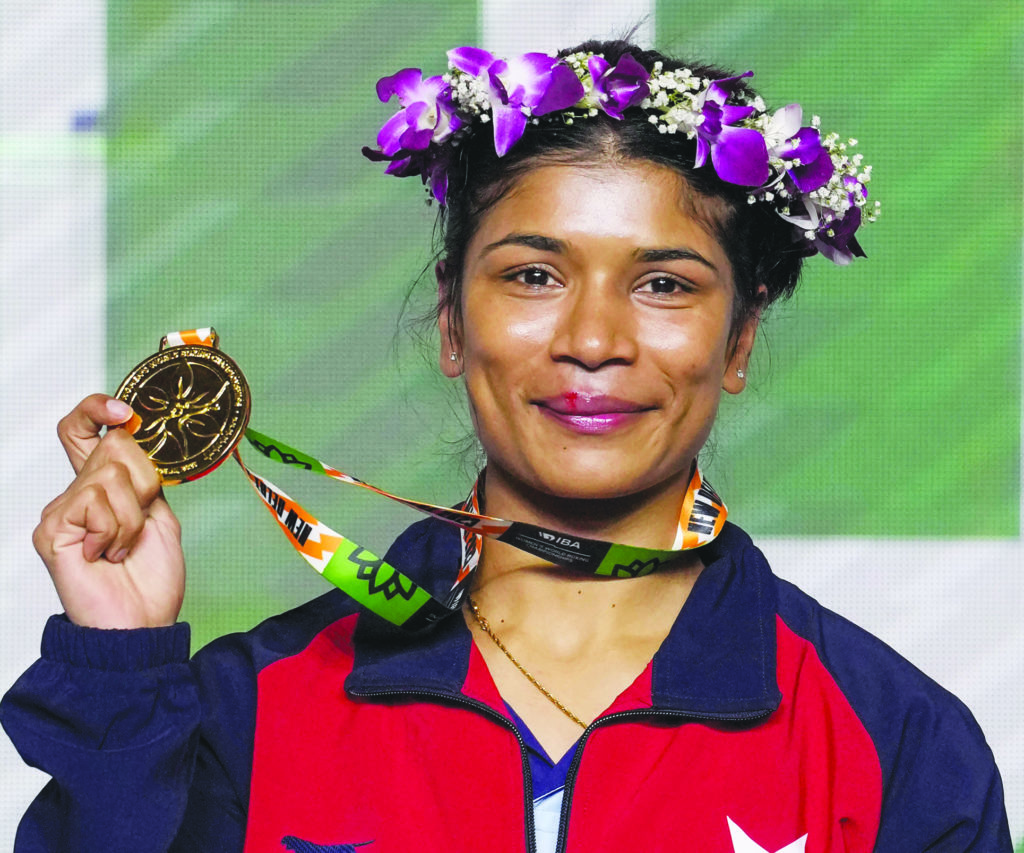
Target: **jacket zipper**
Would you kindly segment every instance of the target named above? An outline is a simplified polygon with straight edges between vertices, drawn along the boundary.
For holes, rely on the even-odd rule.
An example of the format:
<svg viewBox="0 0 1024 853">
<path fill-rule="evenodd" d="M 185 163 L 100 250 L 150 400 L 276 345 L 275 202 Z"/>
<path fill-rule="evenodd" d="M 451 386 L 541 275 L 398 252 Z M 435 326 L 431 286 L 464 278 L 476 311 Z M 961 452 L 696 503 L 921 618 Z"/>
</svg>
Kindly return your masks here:
<svg viewBox="0 0 1024 853">
<path fill-rule="evenodd" d="M 441 699 L 476 710 L 493 719 L 512 731 L 519 745 L 521 757 L 524 787 L 525 840 L 527 853 L 536 853 L 533 799 L 532 794 L 532 777 L 529 765 L 529 758 L 524 740 L 515 725 L 509 720 L 484 703 L 461 696 L 438 691 L 416 690 L 418 691 L 380 691 L 366 692 L 350 691 L 352 696 L 369 697 L 413 697 L 417 696 Z"/>
<path fill-rule="evenodd" d="M 578 743 L 571 763 L 567 773 L 563 796 L 556 848 L 556 853 L 565 853 L 567 844 L 567 830 L 571 809 L 574 786 L 584 747 L 590 735 L 596 728 L 609 722 L 630 719 L 658 717 L 668 717 L 698 720 L 714 720 L 745 721 L 769 716 L 771 712 L 767 711 L 725 716 L 721 715 L 692 713 L 662 710 L 642 709 L 644 710 L 623 711 L 596 719 L 585 730 Z"/>
</svg>

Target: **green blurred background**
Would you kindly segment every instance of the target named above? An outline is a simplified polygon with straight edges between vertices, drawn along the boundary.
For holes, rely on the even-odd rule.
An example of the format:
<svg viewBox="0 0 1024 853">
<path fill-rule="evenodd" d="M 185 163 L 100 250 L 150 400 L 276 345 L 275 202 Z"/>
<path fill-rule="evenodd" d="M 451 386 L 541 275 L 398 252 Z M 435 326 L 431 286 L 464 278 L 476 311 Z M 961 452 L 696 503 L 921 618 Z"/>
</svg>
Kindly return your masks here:
<svg viewBox="0 0 1024 853">
<path fill-rule="evenodd" d="M 439 74 L 446 48 L 480 38 L 477 3 L 177 2 L 110 1 L 108 24 L 108 375 L 114 383 L 170 329 L 213 324 L 254 387 L 253 425 L 385 488 L 443 504 L 463 495 L 475 463 L 458 390 L 436 377 L 432 339 L 420 340 L 400 323 L 429 311 L 433 288 L 428 273 L 406 307 L 411 286 L 431 264 L 432 214 L 416 181 L 395 181 L 359 155 L 391 110 L 373 96 L 375 79 L 408 64 Z M 735 0 L 713 6 L 663 2 L 656 8 L 656 46 L 756 73 L 755 82 L 772 106 L 797 100 L 827 128 L 855 137 L 876 174 L 870 190 L 884 204 L 879 222 L 861 231 L 868 258 L 842 270 L 815 258 L 794 301 L 777 308 L 764 327 L 747 394 L 726 402 L 703 463 L 737 521 L 755 536 L 970 538 L 1018 537 L 1020 501 L 1020 77 L 1004 73 L 1019 59 L 1015 6 L 947 6 L 939 16 L 933 2 L 870 2 L 842 8 L 787 0 L 769 5 Z M 171 502 L 183 520 L 192 575 L 185 614 L 201 643 L 322 591 L 322 582 L 292 553 L 237 469 L 227 466 L 203 483 L 172 491 Z M 258 463 L 259 469 L 329 524 L 381 552 L 413 515 L 387 501 Z"/>
</svg>

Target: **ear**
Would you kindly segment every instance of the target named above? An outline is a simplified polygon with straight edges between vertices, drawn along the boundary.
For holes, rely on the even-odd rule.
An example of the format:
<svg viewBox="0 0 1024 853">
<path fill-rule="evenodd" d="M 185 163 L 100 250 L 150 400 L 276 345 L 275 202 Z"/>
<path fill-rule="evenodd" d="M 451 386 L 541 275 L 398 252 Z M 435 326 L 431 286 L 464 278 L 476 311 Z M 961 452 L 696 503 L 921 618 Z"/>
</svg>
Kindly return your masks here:
<svg viewBox="0 0 1024 853">
<path fill-rule="evenodd" d="M 740 394 L 746 386 L 750 360 L 760 320 L 761 308 L 767 295 L 767 288 L 762 284 L 757 289 L 758 305 L 754 312 L 745 320 L 732 341 L 732 350 L 727 361 L 722 387 L 729 394 Z"/>
<path fill-rule="evenodd" d="M 449 378 L 456 378 L 462 374 L 462 363 L 456 318 L 452 316 L 453 312 L 445 297 L 450 291 L 451 283 L 447 275 L 446 262 L 442 260 L 435 265 L 435 275 L 438 285 L 438 323 L 440 338 L 439 367 L 442 374 Z"/>
</svg>

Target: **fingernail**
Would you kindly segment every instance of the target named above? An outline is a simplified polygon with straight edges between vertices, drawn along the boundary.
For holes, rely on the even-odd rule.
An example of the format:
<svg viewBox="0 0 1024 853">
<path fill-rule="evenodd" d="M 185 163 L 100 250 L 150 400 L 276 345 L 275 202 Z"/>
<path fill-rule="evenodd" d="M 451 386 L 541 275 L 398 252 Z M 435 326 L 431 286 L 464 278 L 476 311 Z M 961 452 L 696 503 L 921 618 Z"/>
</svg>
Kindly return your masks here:
<svg viewBox="0 0 1024 853">
<path fill-rule="evenodd" d="M 134 412 L 128 404 L 120 400 L 111 398 L 106 403 L 106 407 L 110 415 L 117 419 L 117 423 L 122 423 L 128 420 Z"/>
<path fill-rule="evenodd" d="M 115 552 L 109 557 L 110 561 L 117 563 L 122 562 L 125 558 L 127 554 L 127 549 L 123 548 Z"/>
</svg>

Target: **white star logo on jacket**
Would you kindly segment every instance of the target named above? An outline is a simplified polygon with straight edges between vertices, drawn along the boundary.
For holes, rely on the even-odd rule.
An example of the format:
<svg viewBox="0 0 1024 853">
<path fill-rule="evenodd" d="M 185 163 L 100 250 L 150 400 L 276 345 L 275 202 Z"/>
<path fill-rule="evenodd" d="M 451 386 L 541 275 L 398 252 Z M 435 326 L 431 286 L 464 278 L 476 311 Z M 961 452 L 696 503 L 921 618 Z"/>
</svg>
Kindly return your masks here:
<svg viewBox="0 0 1024 853">
<path fill-rule="evenodd" d="M 804 853 L 807 839 L 807 833 L 776 851 L 771 851 L 759 845 L 744 832 L 732 819 L 727 817 L 728 824 L 734 853 Z"/>
</svg>

